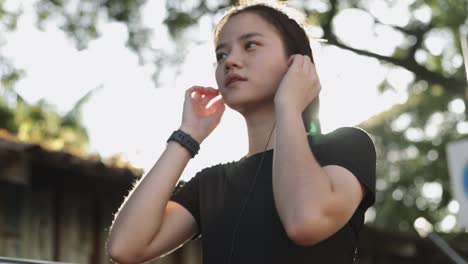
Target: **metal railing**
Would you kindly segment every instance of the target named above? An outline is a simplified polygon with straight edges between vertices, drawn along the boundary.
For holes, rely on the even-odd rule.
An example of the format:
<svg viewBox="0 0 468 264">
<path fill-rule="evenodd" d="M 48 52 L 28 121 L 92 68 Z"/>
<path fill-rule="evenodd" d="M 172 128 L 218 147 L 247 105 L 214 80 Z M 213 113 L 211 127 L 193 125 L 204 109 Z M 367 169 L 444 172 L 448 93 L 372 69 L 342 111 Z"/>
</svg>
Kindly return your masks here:
<svg viewBox="0 0 468 264">
<path fill-rule="evenodd" d="M 18 258 L 4 257 L 0 257 L 0 264 L 14 264 L 12 263 L 21 264 L 71 264 L 73 263 L 62 262 L 48 261 L 44 260 L 28 259 Z"/>
</svg>

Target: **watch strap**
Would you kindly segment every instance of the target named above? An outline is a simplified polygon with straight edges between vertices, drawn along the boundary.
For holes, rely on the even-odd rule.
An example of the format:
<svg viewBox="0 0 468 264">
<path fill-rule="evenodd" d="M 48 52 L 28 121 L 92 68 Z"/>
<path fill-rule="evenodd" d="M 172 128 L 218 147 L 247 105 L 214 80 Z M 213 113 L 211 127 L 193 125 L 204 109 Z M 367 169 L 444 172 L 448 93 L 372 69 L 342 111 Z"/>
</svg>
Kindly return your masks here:
<svg viewBox="0 0 468 264">
<path fill-rule="evenodd" d="M 197 154 L 198 154 L 200 147 L 199 143 L 191 137 L 191 136 L 180 129 L 178 129 L 172 133 L 167 142 L 171 141 L 175 141 L 177 142 L 188 150 L 191 154 L 192 158 Z"/>
</svg>

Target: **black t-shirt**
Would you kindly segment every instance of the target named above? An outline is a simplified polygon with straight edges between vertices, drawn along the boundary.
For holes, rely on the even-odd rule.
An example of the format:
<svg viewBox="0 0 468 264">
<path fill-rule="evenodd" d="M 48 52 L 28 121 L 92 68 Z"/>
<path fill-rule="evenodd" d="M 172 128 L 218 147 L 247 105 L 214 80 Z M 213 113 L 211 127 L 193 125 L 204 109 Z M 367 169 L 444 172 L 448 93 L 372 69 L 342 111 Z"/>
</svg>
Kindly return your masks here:
<svg viewBox="0 0 468 264">
<path fill-rule="evenodd" d="M 330 165 L 338 165 L 350 170 L 367 190 L 366 195 L 352 217 L 347 224 L 330 237 L 312 246 L 299 246 L 289 239 L 281 222 L 274 203 L 272 184 L 272 166 L 273 150 L 268 150 L 234 162 L 219 164 L 202 170 L 186 183 L 178 185 L 171 199 L 185 207 L 195 218 L 200 232 L 192 239 L 202 238 L 203 264 L 226 264 L 230 253 L 234 227 L 239 220 L 234 247 L 234 252 L 230 263 L 236 264 L 261 263 L 303 264 L 308 263 L 353 263 L 356 246 L 356 240 L 364 221 L 364 212 L 375 202 L 376 156 L 374 145 L 368 134 L 361 129 L 350 127 L 345 127 L 314 138 L 308 137 L 310 148 L 318 162 L 323 166 Z M 253 190 L 240 220 L 239 215 L 250 187 L 257 168 L 263 155 L 264 159 Z"/>
</svg>

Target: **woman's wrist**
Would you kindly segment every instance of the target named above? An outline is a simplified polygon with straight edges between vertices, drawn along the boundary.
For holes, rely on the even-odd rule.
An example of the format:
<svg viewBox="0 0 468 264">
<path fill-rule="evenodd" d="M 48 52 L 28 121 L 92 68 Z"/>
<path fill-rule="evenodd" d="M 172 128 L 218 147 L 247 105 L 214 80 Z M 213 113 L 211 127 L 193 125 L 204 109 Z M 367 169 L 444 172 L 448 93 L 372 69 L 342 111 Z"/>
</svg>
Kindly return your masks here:
<svg viewBox="0 0 468 264">
<path fill-rule="evenodd" d="M 185 133 L 190 135 L 198 144 L 201 144 L 205 138 L 205 137 L 200 134 L 202 133 L 197 132 L 197 130 L 189 126 L 183 125 L 182 125 L 178 128 L 181 130 Z"/>
<path fill-rule="evenodd" d="M 174 131 L 168 139 L 167 142 L 174 141 L 178 142 L 178 143 L 189 151 L 193 159 L 198 152 L 200 148 L 200 144 L 189 134 L 180 129 L 179 129 L 175 131 Z"/>
<path fill-rule="evenodd" d="M 296 108 L 290 104 L 282 103 L 276 103 L 275 101 L 275 113 L 276 117 L 289 116 L 300 115 L 303 113 Z"/>
</svg>

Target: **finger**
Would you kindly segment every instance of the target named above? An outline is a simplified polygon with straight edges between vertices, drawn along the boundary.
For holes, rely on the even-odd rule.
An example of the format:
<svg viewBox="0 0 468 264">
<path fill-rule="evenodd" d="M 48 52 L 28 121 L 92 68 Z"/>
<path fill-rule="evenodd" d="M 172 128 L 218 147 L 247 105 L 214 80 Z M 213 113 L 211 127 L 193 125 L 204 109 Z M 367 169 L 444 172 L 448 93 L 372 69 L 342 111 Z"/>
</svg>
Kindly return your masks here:
<svg viewBox="0 0 468 264">
<path fill-rule="evenodd" d="M 219 106 L 216 111 L 217 112 L 223 113 L 225 110 L 226 105 L 225 105 L 224 101 L 223 101 L 219 103 Z"/>
<path fill-rule="evenodd" d="M 222 114 L 225 110 L 226 106 L 223 100 L 220 100 L 218 104 L 219 105 L 216 109 L 215 113 Z"/>
<path fill-rule="evenodd" d="M 200 98 L 203 97 L 204 94 L 206 94 L 206 88 L 204 87 L 200 87 L 202 86 L 198 87 L 198 88 L 194 90 L 200 95 Z"/>
<path fill-rule="evenodd" d="M 306 73 L 309 73 L 311 69 L 312 63 L 310 57 L 306 55 L 304 55 L 303 58 L 304 58 L 303 69 Z"/>
<path fill-rule="evenodd" d="M 318 80 L 319 79 L 316 65 L 311 61 L 310 64 L 309 72 L 313 77 L 314 78 Z"/>
<path fill-rule="evenodd" d="M 218 107 L 224 107 L 224 102 L 222 98 L 223 97 L 220 97 L 216 100 L 212 101 L 211 105 L 208 107 L 207 108 L 207 109 L 210 113 L 216 111 L 217 111 Z"/>
<path fill-rule="evenodd" d="M 207 87 L 204 87 L 199 90 L 201 97 L 202 100 L 203 98 L 203 101 L 208 101 L 215 97 L 219 95 L 219 92 L 216 90 L 211 88 L 211 89 Z"/>
<path fill-rule="evenodd" d="M 191 93 L 195 91 L 200 91 L 205 87 L 196 85 L 195 86 L 191 86 L 189 89 L 188 88 L 186 92 Z"/>
<path fill-rule="evenodd" d="M 192 98 L 192 94 L 194 90 L 194 87 L 193 86 L 191 87 L 185 91 L 185 97 L 186 101 L 187 99 L 191 99 Z"/>
<path fill-rule="evenodd" d="M 218 90 L 208 90 L 208 89 L 204 91 L 203 94 L 204 97 L 207 97 L 211 99 L 221 94 L 219 92 Z"/>
<path fill-rule="evenodd" d="M 306 56 L 301 54 L 300 56 L 299 54 L 300 59 L 300 63 L 299 64 L 300 68 L 301 68 L 303 69 L 306 63 L 306 58 L 305 58 Z"/>
<path fill-rule="evenodd" d="M 297 69 L 302 69 L 304 61 L 304 59 L 302 55 L 300 54 L 297 54 L 293 55 L 293 61 L 291 66 L 289 67 L 293 67 Z"/>
<path fill-rule="evenodd" d="M 288 63 L 288 67 L 290 67 L 297 63 L 299 59 L 299 55 L 298 57 L 299 54 L 294 54 L 290 56 L 289 55 Z"/>
<path fill-rule="evenodd" d="M 198 91 L 196 90 L 192 92 L 191 97 L 192 99 L 199 100 L 201 97 L 201 93 Z"/>
<path fill-rule="evenodd" d="M 293 55 L 288 58 L 288 62 L 287 63 L 288 67 L 290 67 L 294 61 L 294 55 Z"/>
<path fill-rule="evenodd" d="M 210 104 L 208 103 L 214 98 L 220 95 L 218 93 L 214 93 L 212 92 L 207 94 L 202 94 L 200 98 L 200 102 L 204 105 Z"/>
<path fill-rule="evenodd" d="M 212 87 L 206 87 L 207 91 L 209 91 L 209 93 L 215 94 L 219 94 L 219 90 Z"/>
<path fill-rule="evenodd" d="M 303 60 L 301 55 L 299 54 L 294 54 L 293 57 L 294 58 L 292 64 L 292 66 L 301 67 L 302 67 Z"/>
<path fill-rule="evenodd" d="M 314 64 L 311 62 L 309 71 L 311 75 L 315 77 L 313 78 L 318 78 L 318 75 L 316 69 L 315 64 Z"/>
<path fill-rule="evenodd" d="M 203 105 L 207 105 L 209 101 L 213 98 L 213 96 L 202 94 L 200 100 Z"/>
<path fill-rule="evenodd" d="M 193 98 L 195 92 L 199 91 L 201 87 L 199 86 L 193 86 L 188 89 L 187 89 L 185 93 L 185 97 L 186 99 L 189 98 L 189 99 Z"/>
</svg>

